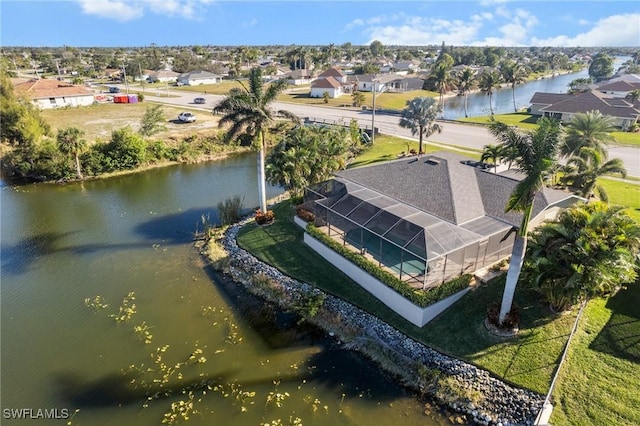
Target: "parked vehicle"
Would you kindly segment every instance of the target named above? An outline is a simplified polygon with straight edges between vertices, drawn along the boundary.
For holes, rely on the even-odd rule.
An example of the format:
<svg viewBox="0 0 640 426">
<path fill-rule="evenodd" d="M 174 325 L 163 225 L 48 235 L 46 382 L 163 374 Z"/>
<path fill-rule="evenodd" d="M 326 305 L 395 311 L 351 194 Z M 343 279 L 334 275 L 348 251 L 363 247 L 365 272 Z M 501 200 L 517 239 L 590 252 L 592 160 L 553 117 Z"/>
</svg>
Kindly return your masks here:
<svg viewBox="0 0 640 426">
<path fill-rule="evenodd" d="M 198 97 L 194 99 L 194 103 L 197 104 L 206 104 L 206 99 L 202 97 Z"/>
<path fill-rule="evenodd" d="M 120 92 L 120 88 L 116 86 L 112 86 L 110 87 L 109 88 L 109 93 L 118 93 Z"/>
<path fill-rule="evenodd" d="M 196 116 L 189 112 L 183 112 L 179 114 L 178 119 L 179 121 L 187 123 L 195 122 L 196 120 Z"/>
</svg>

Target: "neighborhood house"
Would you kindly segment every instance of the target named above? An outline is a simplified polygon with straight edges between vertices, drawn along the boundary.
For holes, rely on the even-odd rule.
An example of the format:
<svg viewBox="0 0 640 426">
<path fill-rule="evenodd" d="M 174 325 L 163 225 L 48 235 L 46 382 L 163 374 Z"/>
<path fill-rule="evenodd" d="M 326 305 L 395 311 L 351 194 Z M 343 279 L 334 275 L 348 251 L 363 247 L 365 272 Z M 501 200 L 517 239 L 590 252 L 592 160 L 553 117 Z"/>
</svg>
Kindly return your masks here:
<svg viewBox="0 0 640 426">
<path fill-rule="evenodd" d="M 51 79 L 33 79 L 15 85 L 15 91 L 17 95 L 30 99 L 35 105 L 42 109 L 48 109 L 64 107 L 69 107 L 88 106 L 93 104 L 95 100 L 93 92 L 81 86 Z"/>
<path fill-rule="evenodd" d="M 216 84 L 221 82 L 222 76 L 218 75 L 205 71 L 196 71 L 182 74 L 177 78 L 177 82 L 180 84 L 191 86 L 207 84 Z"/>
</svg>

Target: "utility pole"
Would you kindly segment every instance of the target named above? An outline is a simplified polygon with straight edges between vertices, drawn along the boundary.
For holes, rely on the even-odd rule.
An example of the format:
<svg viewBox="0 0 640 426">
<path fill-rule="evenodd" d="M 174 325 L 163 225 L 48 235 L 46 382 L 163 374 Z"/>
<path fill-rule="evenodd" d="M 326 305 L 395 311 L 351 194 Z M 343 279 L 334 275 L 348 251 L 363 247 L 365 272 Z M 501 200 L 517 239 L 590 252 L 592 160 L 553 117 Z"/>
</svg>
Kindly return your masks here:
<svg viewBox="0 0 640 426">
<path fill-rule="evenodd" d="M 124 62 L 122 63 L 122 67 L 124 78 L 124 79 L 126 90 L 127 95 L 129 95 L 129 88 L 127 80 L 126 70 L 125 67 Z"/>
</svg>

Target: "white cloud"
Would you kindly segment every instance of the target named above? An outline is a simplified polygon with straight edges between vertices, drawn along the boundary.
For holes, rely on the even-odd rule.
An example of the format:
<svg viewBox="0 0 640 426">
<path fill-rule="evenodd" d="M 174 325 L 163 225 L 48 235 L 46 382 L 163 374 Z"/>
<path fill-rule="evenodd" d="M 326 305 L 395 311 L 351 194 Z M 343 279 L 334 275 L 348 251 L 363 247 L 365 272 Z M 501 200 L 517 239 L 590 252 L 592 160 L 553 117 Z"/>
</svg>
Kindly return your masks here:
<svg viewBox="0 0 640 426">
<path fill-rule="evenodd" d="M 243 28 L 248 28 L 257 25 L 258 21 L 256 18 L 252 18 L 251 20 L 243 22 L 242 25 Z"/>
<path fill-rule="evenodd" d="M 378 40 L 384 44 L 391 45 L 440 45 L 443 41 L 447 44 L 456 45 L 463 45 L 470 44 L 475 38 L 481 26 L 481 22 L 477 21 L 467 22 L 459 20 L 450 21 L 441 19 L 430 19 L 410 17 L 404 23 L 394 26 L 390 25 L 377 27 L 373 27 L 367 30 L 370 39 L 369 43 L 374 40 Z"/>
<path fill-rule="evenodd" d="M 349 23 L 345 26 L 345 29 L 350 30 L 356 27 L 362 26 L 364 25 L 364 21 L 361 19 L 355 19 Z"/>
<path fill-rule="evenodd" d="M 81 6 L 83 13 L 97 16 L 122 22 L 138 19 L 148 12 L 171 17 L 175 16 L 187 19 L 199 19 L 199 14 L 202 7 L 213 2 L 213 0 L 103 0 L 76 0 Z"/>
<path fill-rule="evenodd" d="M 579 25 L 584 26 L 591 24 L 589 23 L 591 22 L 585 19 L 579 19 L 578 22 Z"/>
<path fill-rule="evenodd" d="M 83 13 L 111 19 L 121 22 L 126 22 L 130 20 L 140 18 L 144 13 L 143 8 L 139 5 L 135 5 L 129 2 L 114 0 L 78 0 Z"/>
<path fill-rule="evenodd" d="M 640 43 L 640 13 L 609 16 L 600 20 L 589 30 L 573 37 L 564 35 L 542 39 L 534 37 L 531 40 L 530 44 L 537 46 L 638 46 Z"/>
</svg>

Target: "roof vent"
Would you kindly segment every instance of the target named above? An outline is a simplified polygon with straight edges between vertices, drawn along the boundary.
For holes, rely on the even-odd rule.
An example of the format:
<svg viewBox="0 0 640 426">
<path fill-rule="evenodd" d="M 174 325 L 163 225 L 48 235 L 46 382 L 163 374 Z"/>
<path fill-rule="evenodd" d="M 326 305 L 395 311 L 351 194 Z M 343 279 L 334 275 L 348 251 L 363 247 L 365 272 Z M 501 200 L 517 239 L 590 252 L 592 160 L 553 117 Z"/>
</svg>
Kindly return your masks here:
<svg viewBox="0 0 640 426">
<path fill-rule="evenodd" d="M 440 160 L 437 159 L 433 157 L 429 157 L 425 162 L 425 164 L 436 165 L 440 164 Z"/>
</svg>

